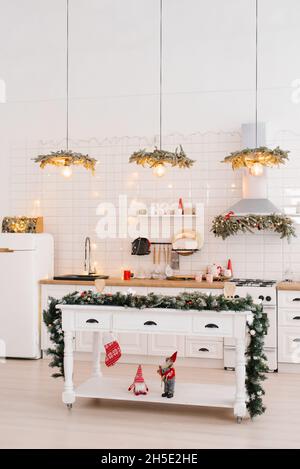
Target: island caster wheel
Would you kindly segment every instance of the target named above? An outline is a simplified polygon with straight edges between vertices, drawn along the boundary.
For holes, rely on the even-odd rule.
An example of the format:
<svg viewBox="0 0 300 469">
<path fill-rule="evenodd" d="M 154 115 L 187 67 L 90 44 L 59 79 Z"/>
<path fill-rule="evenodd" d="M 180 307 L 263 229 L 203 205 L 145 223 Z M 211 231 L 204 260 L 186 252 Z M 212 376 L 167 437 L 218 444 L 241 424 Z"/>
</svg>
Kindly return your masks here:
<svg viewBox="0 0 300 469">
<path fill-rule="evenodd" d="M 242 423 L 242 417 L 239 417 L 238 415 L 237 419 L 237 423 L 240 424 Z"/>
<path fill-rule="evenodd" d="M 72 404 L 66 404 L 69 411 L 70 410 L 72 409 Z"/>
</svg>

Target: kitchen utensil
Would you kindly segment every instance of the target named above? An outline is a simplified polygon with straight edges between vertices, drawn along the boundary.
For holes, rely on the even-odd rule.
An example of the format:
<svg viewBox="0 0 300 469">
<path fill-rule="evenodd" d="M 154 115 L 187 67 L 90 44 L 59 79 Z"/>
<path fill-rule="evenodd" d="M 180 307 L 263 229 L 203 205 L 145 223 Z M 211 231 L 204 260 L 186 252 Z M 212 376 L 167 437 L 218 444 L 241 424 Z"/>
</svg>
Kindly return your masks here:
<svg viewBox="0 0 300 469">
<path fill-rule="evenodd" d="M 150 254 L 151 251 L 150 250 L 151 243 L 150 242 L 147 238 L 139 237 L 132 242 L 132 250 L 131 254 L 134 255 L 146 255 Z"/>
<path fill-rule="evenodd" d="M 170 264 L 171 268 L 175 270 L 179 270 L 179 254 L 175 251 L 171 251 L 171 260 Z"/>
<path fill-rule="evenodd" d="M 201 282 L 203 278 L 203 274 L 200 272 L 201 273 L 197 273 L 195 279 L 197 282 Z"/>
<path fill-rule="evenodd" d="M 185 229 L 176 234 L 173 239 L 172 246 L 173 251 L 177 251 L 181 255 L 187 256 L 192 254 L 202 248 L 203 244 L 203 238 L 200 233 L 190 229 Z"/>
<path fill-rule="evenodd" d="M 154 246 L 153 249 L 153 264 L 156 264 L 156 246 Z"/>
<path fill-rule="evenodd" d="M 213 274 L 211 273 L 207 273 L 206 276 L 206 281 L 210 283 L 214 282 L 213 281 Z"/>
<path fill-rule="evenodd" d="M 157 261 L 159 261 L 156 263 L 160 264 L 161 254 L 161 245 L 159 245 L 158 248 L 158 257 Z"/>
<path fill-rule="evenodd" d="M 173 275 L 169 277 L 167 277 L 167 280 L 178 280 L 180 281 L 195 280 L 195 275 Z"/>
<path fill-rule="evenodd" d="M 167 264 L 165 269 L 165 273 L 167 278 L 170 277 L 174 276 L 173 275 L 173 270 L 170 266 L 170 265 Z"/>
<path fill-rule="evenodd" d="M 129 270 L 124 270 L 123 275 L 123 280 L 130 280 L 131 278 L 131 271 Z"/>
</svg>

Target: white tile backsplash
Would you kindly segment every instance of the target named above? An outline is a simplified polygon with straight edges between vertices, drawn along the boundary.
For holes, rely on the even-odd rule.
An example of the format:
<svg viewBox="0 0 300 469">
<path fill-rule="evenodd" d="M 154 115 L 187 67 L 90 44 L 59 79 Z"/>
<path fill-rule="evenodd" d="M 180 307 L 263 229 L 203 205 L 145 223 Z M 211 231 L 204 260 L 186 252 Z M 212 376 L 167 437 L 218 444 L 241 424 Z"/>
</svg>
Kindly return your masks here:
<svg viewBox="0 0 300 469">
<path fill-rule="evenodd" d="M 281 279 L 291 273 L 295 276 L 300 275 L 300 242 L 297 238 L 289 244 L 273 234 L 238 235 L 225 241 L 215 237 L 210 231 L 211 221 L 214 216 L 225 211 L 242 196 L 242 177 L 239 171 L 233 172 L 229 166 L 220 163 L 225 155 L 241 146 L 240 132 L 224 132 L 195 133 L 191 135 L 174 134 L 164 137 L 164 148 L 174 148 L 173 142 L 180 142 L 188 155 L 197 161 L 191 170 L 169 169 L 165 177 L 157 180 L 151 171 L 128 163 L 129 156 L 135 149 L 151 147 L 155 139 L 135 137 L 117 137 L 98 142 L 94 137 L 88 142 L 73 142 L 73 150 L 86 151 L 99 160 L 95 177 L 81 168 L 74 168 L 71 180 L 63 179 L 58 168 L 39 169 L 30 159 L 37 154 L 46 152 L 50 142 L 24 142 L 23 147 L 11 147 L 11 179 L 10 192 L 11 214 L 44 215 L 45 230 L 51 232 L 55 239 L 55 270 L 57 274 L 82 271 L 85 236 L 90 236 L 95 245 L 91 255 L 99 270 L 110 275 L 120 276 L 124 268 L 149 272 L 153 270 L 152 256 L 135 257 L 130 255 L 131 239 L 100 240 L 95 231 L 99 217 L 97 207 L 99 203 L 105 202 L 118 204 L 118 194 L 127 194 L 129 204 L 131 199 L 146 202 L 177 202 L 180 196 L 185 201 L 191 196 L 193 202 L 203 202 L 205 207 L 204 244 L 202 251 L 188 257 L 180 257 L 181 273 L 196 272 L 213 262 L 224 264 L 231 257 L 235 275 L 242 277 L 257 277 Z M 280 207 L 296 204 L 294 194 L 299 192 L 298 185 L 300 165 L 299 151 L 291 151 L 290 163 L 284 168 L 269 170 L 269 198 Z M 284 132 L 285 148 L 289 147 L 288 136 Z M 278 135 L 273 144 L 279 144 L 282 135 Z M 58 148 L 61 142 L 57 142 L 52 149 Z"/>
</svg>

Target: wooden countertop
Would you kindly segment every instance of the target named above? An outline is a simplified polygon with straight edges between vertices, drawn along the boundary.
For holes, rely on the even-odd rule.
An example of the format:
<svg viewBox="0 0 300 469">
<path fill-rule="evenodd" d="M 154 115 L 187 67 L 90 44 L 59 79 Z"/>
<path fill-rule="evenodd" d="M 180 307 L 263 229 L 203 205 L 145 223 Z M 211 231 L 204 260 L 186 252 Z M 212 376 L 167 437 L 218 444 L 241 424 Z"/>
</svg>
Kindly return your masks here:
<svg viewBox="0 0 300 469">
<path fill-rule="evenodd" d="M 277 284 L 277 290 L 295 291 L 300 291 L 300 280 L 299 282 L 293 281 L 291 282 L 283 281 L 278 283 Z"/>
<path fill-rule="evenodd" d="M 109 286 L 136 287 L 149 287 L 172 288 L 192 288 L 223 289 L 224 283 L 220 281 L 208 282 L 204 281 L 200 282 L 193 280 L 171 280 L 137 279 L 132 279 L 128 281 L 123 280 L 118 278 L 110 278 L 104 281 L 108 287 Z M 95 281 L 85 281 L 63 280 L 44 279 L 39 281 L 41 285 L 76 285 L 93 286 Z"/>
</svg>

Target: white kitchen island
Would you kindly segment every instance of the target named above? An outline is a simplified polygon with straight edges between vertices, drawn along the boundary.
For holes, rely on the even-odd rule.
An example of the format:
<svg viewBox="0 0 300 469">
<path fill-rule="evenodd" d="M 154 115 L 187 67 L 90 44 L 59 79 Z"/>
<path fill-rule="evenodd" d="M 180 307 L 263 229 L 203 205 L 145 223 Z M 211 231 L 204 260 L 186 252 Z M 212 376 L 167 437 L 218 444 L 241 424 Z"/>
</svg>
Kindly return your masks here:
<svg viewBox="0 0 300 469">
<path fill-rule="evenodd" d="M 76 397 L 111 399 L 126 401 L 161 403 L 171 405 L 183 405 L 233 408 L 237 421 L 241 422 L 246 413 L 245 366 L 245 356 L 247 317 L 250 321 L 252 313 L 248 311 L 241 312 L 229 311 L 204 311 L 154 308 L 145 309 L 127 308 L 115 306 L 87 305 L 71 305 L 61 304 L 57 306 L 62 312 L 62 326 L 65 341 L 64 360 L 65 383 L 62 398 L 64 402 L 70 409 L 75 401 Z M 176 383 L 175 397 L 171 399 L 162 398 L 159 379 L 153 382 L 147 382 L 150 392 L 144 396 L 135 396 L 128 391 L 129 381 L 103 377 L 101 371 L 100 356 L 102 344 L 101 336 L 104 331 L 119 332 L 129 332 L 133 331 L 150 334 L 172 334 L 211 337 L 233 337 L 236 342 L 235 369 L 236 378 L 234 386 L 229 386 L 212 384 Z M 76 331 L 88 331 L 93 334 L 93 364 L 91 377 L 75 389 L 73 383 L 73 336 Z"/>
</svg>

